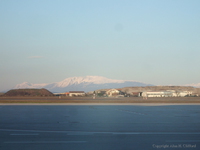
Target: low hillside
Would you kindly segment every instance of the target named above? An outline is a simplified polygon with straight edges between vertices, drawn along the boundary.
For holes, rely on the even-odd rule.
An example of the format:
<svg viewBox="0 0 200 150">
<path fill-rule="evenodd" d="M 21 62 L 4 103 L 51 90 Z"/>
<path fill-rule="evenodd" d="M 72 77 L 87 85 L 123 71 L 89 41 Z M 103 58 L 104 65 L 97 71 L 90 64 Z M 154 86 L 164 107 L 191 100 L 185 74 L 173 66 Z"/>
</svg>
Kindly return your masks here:
<svg viewBox="0 0 200 150">
<path fill-rule="evenodd" d="M 49 91 L 45 89 L 13 89 L 9 91 L 4 94 L 3 96 L 31 96 L 29 97 L 34 96 L 54 96 L 53 93 L 52 93 Z"/>
</svg>

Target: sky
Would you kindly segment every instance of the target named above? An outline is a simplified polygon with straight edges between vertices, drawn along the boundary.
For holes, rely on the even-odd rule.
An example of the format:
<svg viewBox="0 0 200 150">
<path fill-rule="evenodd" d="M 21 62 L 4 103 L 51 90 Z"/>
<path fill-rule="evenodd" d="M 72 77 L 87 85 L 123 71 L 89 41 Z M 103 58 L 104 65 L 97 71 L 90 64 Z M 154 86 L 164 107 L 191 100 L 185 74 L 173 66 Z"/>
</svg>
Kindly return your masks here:
<svg viewBox="0 0 200 150">
<path fill-rule="evenodd" d="M 200 64 L 200 8 L 200 0 L 95 0 L 16 0 L 0 0 L 0 91 L 6 90 L 13 87 L 17 84 L 24 82 L 37 83 L 49 83 L 61 81 L 68 77 L 81 76 L 102 76 L 113 79 L 128 80 L 132 80 L 157 85 L 181 85 L 195 83 L 200 83 L 200 67 L 197 66 Z"/>
</svg>

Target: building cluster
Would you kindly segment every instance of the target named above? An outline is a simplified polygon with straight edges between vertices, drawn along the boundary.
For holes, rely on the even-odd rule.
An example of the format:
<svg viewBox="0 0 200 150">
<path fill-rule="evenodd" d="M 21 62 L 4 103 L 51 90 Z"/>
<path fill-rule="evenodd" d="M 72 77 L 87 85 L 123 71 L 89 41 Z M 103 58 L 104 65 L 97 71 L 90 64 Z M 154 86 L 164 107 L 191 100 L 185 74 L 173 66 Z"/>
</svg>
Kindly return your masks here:
<svg viewBox="0 0 200 150">
<path fill-rule="evenodd" d="M 179 91 L 175 90 L 157 91 L 150 91 L 136 92 L 132 92 L 130 93 L 124 92 L 120 89 L 108 89 L 106 90 L 99 90 L 88 93 L 86 93 L 83 91 L 71 91 L 63 93 L 57 93 L 54 95 L 61 96 L 78 97 L 88 96 L 99 97 L 146 97 L 144 98 L 151 97 L 178 97 L 195 96 L 199 96 L 199 95 L 194 93 L 190 91 Z"/>
<path fill-rule="evenodd" d="M 174 90 L 158 91 L 151 91 L 135 92 L 129 93 L 123 92 L 119 89 L 110 89 L 106 91 L 103 92 L 105 93 L 104 96 L 111 97 L 179 97 L 194 96 L 198 96 L 198 94 L 196 94 L 190 91 L 178 91 Z M 97 94 L 101 92 L 103 91 L 98 91 L 98 93 Z"/>
<path fill-rule="evenodd" d="M 58 93 L 53 93 L 57 96 L 63 96 L 76 97 L 81 97 L 86 96 L 86 93 L 83 91 L 68 91 L 70 92 Z"/>
<path fill-rule="evenodd" d="M 192 96 L 192 92 L 190 91 L 178 91 L 172 90 L 169 90 L 165 91 L 158 91 L 152 92 L 154 91 L 148 92 L 142 92 L 141 95 L 143 97 L 181 97 Z"/>
</svg>

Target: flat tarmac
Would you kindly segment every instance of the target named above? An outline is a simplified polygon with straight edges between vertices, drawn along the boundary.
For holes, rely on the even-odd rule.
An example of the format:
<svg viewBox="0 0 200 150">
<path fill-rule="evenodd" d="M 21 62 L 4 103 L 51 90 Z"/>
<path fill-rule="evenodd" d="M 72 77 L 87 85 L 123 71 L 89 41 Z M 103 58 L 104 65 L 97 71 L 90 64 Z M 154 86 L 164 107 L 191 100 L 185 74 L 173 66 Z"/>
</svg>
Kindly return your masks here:
<svg viewBox="0 0 200 150">
<path fill-rule="evenodd" d="M 163 149 L 182 149 L 187 150 L 196 149 L 200 149 L 200 105 L 192 104 L 148 104 L 141 104 L 141 103 L 133 105 L 107 104 L 88 104 L 80 105 L 76 103 L 70 105 L 68 104 L 56 104 L 58 105 L 50 104 L 17 104 L 0 104 L 0 149 L 5 150 L 67 150 L 78 150 L 82 149 L 91 150 L 140 150 Z"/>
<path fill-rule="evenodd" d="M 102 104 L 109 103 L 113 104 L 118 103 L 123 104 L 127 103 L 131 104 L 132 103 L 165 103 L 184 103 L 188 104 L 193 103 L 197 104 L 198 102 L 200 105 L 200 97 L 170 97 L 156 98 L 152 98 L 144 99 L 141 97 L 126 97 L 112 98 L 104 97 L 106 98 L 100 97 L 96 97 L 98 98 L 94 99 L 90 97 L 60 97 L 62 98 L 56 97 L 27 97 L 23 96 L 25 97 L 0 97 L 0 104 L 5 103 L 63 103 L 61 104 L 75 103 L 79 104 L 80 103 L 92 104 L 99 103 L 104 103 Z"/>
</svg>

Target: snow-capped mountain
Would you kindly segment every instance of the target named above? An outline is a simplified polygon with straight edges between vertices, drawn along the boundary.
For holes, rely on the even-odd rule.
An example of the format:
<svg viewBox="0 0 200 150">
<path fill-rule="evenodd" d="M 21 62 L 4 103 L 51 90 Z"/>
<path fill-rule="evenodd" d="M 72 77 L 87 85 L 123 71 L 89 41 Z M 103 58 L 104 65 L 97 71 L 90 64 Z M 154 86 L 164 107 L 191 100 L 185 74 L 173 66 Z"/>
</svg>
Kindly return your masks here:
<svg viewBox="0 0 200 150">
<path fill-rule="evenodd" d="M 84 77 L 74 77 L 68 78 L 62 81 L 57 83 L 57 86 L 61 87 L 65 87 L 71 85 L 76 84 L 87 83 L 85 84 L 89 83 L 98 84 L 113 83 L 122 83 L 125 81 L 121 80 L 117 80 L 109 79 L 104 77 L 98 76 L 88 76 Z"/>
<path fill-rule="evenodd" d="M 24 82 L 15 86 L 14 89 L 34 88 L 45 88 L 52 92 L 60 92 L 75 91 L 73 90 L 80 91 L 86 91 L 84 92 L 93 91 L 99 89 L 113 88 L 117 88 L 139 86 L 152 86 L 152 85 L 140 82 L 135 81 L 123 80 L 119 80 L 109 79 L 104 77 L 98 76 L 87 76 L 85 77 L 73 77 L 67 78 L 64 80 L 60 82 L 51 83 L 49 84 L 45 83 L 41 84 L 34 84 L 26 82 Z"/>
</svg>

